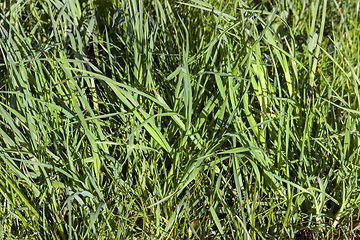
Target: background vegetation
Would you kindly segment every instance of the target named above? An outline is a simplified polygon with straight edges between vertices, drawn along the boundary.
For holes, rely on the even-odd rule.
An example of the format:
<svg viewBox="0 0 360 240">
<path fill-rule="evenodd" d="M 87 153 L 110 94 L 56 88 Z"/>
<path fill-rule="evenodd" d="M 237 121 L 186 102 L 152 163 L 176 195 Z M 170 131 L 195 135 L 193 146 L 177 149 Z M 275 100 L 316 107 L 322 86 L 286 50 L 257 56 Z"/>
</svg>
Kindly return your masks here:
<svg viewBox="0 0 360 240">
<path fill-rule="evenodd" d="M 354 239 L 359 237 L 359 118 L 359 34 L 359 1 L 307 1 L 175 0 L 113 0 L 4 0 L 0 5 L 0 172 L 0 239 L 309 239 Z"/>
</svg>

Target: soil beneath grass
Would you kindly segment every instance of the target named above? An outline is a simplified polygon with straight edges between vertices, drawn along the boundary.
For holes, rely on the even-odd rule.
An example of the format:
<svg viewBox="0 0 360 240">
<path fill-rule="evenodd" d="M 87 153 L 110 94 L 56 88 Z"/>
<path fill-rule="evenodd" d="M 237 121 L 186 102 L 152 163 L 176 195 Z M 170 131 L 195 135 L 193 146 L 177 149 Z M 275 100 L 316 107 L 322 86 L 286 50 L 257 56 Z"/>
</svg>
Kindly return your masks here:
<svg viewBox="0 0 360 240">
<path fill-rule="evenodd" d="M 295 238 L 297 240 L 312 240 L 314 239 L 310 231 L 305 229 L 303 230 L 302 230 L 296 233 Z"/>
</svg>

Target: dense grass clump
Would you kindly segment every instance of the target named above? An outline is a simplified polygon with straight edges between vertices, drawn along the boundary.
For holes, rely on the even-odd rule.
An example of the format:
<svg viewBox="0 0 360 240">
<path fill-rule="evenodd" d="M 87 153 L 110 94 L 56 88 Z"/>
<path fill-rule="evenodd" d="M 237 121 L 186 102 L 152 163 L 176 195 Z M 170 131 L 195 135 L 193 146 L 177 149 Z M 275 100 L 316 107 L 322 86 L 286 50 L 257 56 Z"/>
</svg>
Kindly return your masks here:
<svg viewBox="0 0 360 240">
<path fill-rule="evenodd" d="M 359 1 L 309 1 L 167 0 L 67 0 L 19 0 L 0 3 L 0 226 L 0 239 L 316 239 L 359 239 L 360 167 L 359 102 L 360 44 Z"/>
</svg>

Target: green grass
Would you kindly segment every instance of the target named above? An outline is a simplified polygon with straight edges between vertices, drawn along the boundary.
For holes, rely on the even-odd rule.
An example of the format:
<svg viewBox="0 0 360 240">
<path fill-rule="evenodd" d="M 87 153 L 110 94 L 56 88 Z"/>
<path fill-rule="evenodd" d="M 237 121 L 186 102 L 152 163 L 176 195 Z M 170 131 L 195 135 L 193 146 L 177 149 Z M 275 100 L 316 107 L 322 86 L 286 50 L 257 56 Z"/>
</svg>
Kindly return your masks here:
<svg viewBox="0 0 360 240">
<path fill-rule="evenodd" d="M 23 0 L 15 1 L 7 0 L 0 4 L 0 206 L 0 239 L 312 239 L 358 239 L 360 235 L 359 138 L 359 100 L 360 46 L 359 1 L 291 1 L 159 0 L 147 1 L 119 0 Z"/>
</svg>

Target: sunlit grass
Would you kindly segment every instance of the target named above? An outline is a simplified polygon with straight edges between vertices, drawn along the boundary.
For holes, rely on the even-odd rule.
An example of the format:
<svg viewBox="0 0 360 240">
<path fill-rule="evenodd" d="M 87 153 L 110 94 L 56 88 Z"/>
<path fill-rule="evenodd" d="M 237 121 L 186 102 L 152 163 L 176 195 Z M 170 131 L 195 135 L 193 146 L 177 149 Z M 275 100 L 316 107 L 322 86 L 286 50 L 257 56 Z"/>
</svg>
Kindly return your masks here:
<svg viewBox="0 0 360 240">
<path fill-rule="evenodd" d="M 1 3 L 0 24 L 0 168 L 0 239 L 304 239 L 312 237 L 320 239 L 355 238 L 359 237 L 359 126 L 359 49 L 358 2 L 318 1 L 248 1 L 135 1 L 71 0 L 67 1 L 32 0 Z"/>
</svg>

